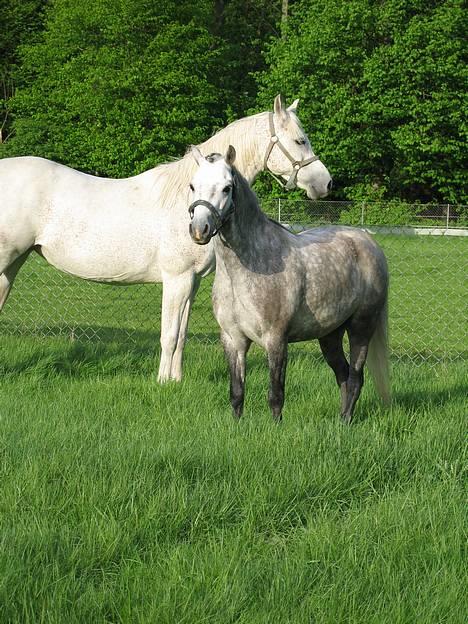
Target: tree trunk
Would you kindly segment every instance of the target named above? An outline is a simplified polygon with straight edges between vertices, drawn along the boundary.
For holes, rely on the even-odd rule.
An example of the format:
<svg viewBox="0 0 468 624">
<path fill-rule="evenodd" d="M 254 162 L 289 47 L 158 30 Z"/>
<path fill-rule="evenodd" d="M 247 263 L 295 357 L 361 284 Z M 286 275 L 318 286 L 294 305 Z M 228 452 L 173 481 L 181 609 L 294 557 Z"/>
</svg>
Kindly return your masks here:
<svg viewBox="0 0 468 624">
<path fill-rule="evenodd" d="M 214 12 L 215 14 L 214 33 L 219 37 L 222 33 L 224 21 L 224 16 L 225 0 L 215 0 Z"/>
</svg>

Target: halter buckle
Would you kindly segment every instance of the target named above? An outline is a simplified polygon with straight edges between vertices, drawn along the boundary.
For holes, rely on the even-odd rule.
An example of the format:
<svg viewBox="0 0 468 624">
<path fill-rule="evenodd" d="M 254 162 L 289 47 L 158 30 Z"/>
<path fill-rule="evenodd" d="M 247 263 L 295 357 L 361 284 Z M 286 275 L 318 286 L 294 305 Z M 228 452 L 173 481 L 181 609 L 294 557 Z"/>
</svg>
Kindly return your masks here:
<svg viewBox="0 0 468 624">
<path fill-rule="evenodd" d="M 303 167 L 319 159 L 319 157 L 314 154 L 311 158 L 300 161 L 296 161 L 283 145 L 275 133 L 275 130 L 273 117 L 273 113 L 269 112 L 270 142 L 267 148 L 264 158 L 264 169 L 270 173 L 280 184 L 280 185 L 289 190 L 296 187 L 296 182 L 298 171 Z M 273 173 L 268 166 L 268 160 L 275 144 L 278 144 L 278 146 L 292 165 L 292 171 L 289 179 L 286 184 L 275 175 Z"/>
</svg>

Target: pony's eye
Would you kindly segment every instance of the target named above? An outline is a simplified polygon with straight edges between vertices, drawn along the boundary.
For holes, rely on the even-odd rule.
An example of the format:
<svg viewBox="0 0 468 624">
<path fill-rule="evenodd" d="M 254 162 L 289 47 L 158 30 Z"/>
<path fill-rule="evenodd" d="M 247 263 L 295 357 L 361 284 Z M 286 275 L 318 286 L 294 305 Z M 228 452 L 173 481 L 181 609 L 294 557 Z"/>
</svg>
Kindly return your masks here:
<svg viewBox="0 0 468 624">
<path fill-rule="evenodd" d="M 226 186 L 225 188 L 224 186 L 223 192 L 224 194 L 228 194 L 231 190 L 232 187 L 230 186 Z"/>
<path fill-rule="evenodd" d="M 302 139 L 295 139 L 295 142 L 299 145 L 305 145 L 306 142 L 305 139 L 301 138 Z"/>
<path fill-rule="evenodd" d="M 191 184 L 190 182 L 189 187 L 192 192 L 194 191 L 194 187 L 192 183 Z"/>
</svg>

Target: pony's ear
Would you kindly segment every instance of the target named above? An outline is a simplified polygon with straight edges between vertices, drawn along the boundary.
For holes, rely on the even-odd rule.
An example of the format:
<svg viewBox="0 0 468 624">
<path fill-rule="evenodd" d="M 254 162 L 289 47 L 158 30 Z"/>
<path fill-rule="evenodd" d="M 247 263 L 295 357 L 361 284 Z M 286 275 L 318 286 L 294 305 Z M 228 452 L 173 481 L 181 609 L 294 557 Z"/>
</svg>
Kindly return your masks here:
<svg viewBox="0 0 468 624">
<path fill-rule="evenodd" d="M 279 118 L 284 119 L 288 116 L 288 112 L 286 108 L 284 97 L 280 94 L 279 94 L 275 97 L 274 104 L 274 112 Z"/>
<path fill-rule="evenodd" d="M 298 108 L 299 103 L 299 99 L 295 99 L 294 102 L 286 109 L 290 112 L 292 112 L 296 113 Z"/>
<path fill-rule="evenodd" d="M 234 163 L 236 158 L 236 152 L 235 148 L 231 145 L 229 145 L 226 155 L 225 159 L 227 164 L 231 167 Z"/>
<path fill-rule="evenodd" d="M 197 146 L 191 146 L 190 152 L 196 161 L 199 167 L 204 159 L 204 157 L 201 152 Z"/>
</svg>

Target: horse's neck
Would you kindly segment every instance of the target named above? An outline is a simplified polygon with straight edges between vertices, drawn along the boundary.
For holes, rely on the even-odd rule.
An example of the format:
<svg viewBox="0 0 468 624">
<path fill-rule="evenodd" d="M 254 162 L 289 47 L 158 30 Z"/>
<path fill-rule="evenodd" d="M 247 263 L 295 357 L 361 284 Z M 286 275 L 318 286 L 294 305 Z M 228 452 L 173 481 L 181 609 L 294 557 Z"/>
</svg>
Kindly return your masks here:
<svg viewBox="0 0 468 624">
<path fill-rule="evenodd" d="M 215 135 L 199 146 L 203 154 L 207 154 L 211 152 L 217 152 L 225 154 L 230 144 L 236 148 L 236 167 L 251 185 L 257 176 L 264 169 L 264 157 L 268 141 L 268 137 L 266 132 L 267 126 L 267 117 L 268 113 L 262 113 L 254 116 L 244 118 L 229 125 Z"/>
<path fill-rule="evenodd" d="M 236 148 L 236 167 L 251 185 L 263 168 L 263 163 L 268 141 L 268 113 L 261 113 L 234 122 L 203 143 L 199 147 L 204 155 L 214 152 L 225 154 L 230 144 Z M 184 205 L 183 199 L 187 194 L 188 185 L 196 169 L 195 159 L 188 153 L 186 156 L 179 160 L 161 165 L 151 171 L 156 171 L 157 181 L 161 184 L 159 201 L 164 205 L 179 206 Z"/>
<path fill-rule="evenodd" d="M 242 196 L 236 204 L 233 214 L 221 230 L 217 246 L 217 252 L 222 254 L 226 257 L 231 256 L 231 262 L 238 263 L 244 266 L 257 264 L 261 257 L 270 253 L 272 246 L 281 245 L 281 234 L 278 230 L 278 226 L 270 221 L 266 215 L 260 210 L 257 199 L 249 188 L 246 195 L 243 189 Z"/>
<path fill-rule="evenodd" d="M 214 239 L 214 248 L 216 256 L 217 274 L 221 280 L 227 274 L 233 284 L 249 284 L 254 275 L 270 275 L 281 273 L 284 268 L 284 257 L 289 245 L 283 229 L 270 221 L 261 212 L 259 217 L 249 223 L 249 227 L 242 227 L 238 215 L 231 220 Z M 241 277 L 247 275 L 247 281 Z"/>
</svg>

